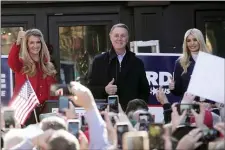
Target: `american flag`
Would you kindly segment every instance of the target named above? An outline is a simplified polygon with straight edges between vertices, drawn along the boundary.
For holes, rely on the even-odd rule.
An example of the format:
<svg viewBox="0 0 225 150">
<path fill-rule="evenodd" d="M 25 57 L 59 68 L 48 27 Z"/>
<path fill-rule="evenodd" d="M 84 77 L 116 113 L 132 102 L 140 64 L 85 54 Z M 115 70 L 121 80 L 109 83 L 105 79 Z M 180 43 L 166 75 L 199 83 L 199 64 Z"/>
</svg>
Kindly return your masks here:
<svg viewBox="0 0 225 150">
<path fill-rule="evenodd" d="M 15 118 L 20 124 L 24 125 L 25 122 L 31 113 L 34 109 L 39 103 L 39 101 L 34 90 L 33 89 L 31 84 L 28 79 L 26 81 L 19 92 L 17 96 L 13 99 L 9 105 L 11 107 L 15 110 Z"/>
</svg>

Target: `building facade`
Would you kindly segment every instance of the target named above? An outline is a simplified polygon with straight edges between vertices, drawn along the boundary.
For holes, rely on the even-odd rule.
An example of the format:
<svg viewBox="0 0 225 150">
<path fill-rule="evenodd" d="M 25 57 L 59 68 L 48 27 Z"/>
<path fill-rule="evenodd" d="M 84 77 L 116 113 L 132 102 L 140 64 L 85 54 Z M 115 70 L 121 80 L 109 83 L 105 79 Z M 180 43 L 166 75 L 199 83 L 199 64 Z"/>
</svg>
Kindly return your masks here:
<svg viewBox="0 0 225 150">
<path fill-rule="evenodd" d="M 94 56 L 99 53 L 106 51 L 110 48 L 110 43 L 108 35 L 112 25 L 121 22 L 127 24 L 130 30 L 130 41 L 134 41 L 159 40 L 160 48 L 160 53 L 181 53 L 183 40 L 185 32 L 191 28 L 198 28 L 204 33 L 207 44 L 214 54 L 225 58 L 225 2 L 171 2 L 167 1 L 163 2 L 159 2 L 2 2 L 1 32 L 2 38 L 2 49 L 1 54 L 7 55 L 11 45 L 16 39 L 19 29 L 23 26 L 24 30 L 31 28 L 38 28 L 43 32 L 45 39 L 49 46 L 53 61 L 64 82 L 68 82 L 72 78 L 80 78 L 85 82 L 88 70 Z M 66 73 L 62 73 L 65 72 L 72 72 L 72 74 Z"/>
</svg>

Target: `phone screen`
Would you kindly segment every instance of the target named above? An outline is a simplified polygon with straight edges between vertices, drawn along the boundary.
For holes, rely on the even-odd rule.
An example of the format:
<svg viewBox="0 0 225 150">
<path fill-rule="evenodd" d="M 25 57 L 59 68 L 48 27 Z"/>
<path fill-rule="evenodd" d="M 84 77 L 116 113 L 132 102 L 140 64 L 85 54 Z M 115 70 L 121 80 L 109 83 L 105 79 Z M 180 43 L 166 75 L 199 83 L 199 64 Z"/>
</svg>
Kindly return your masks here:
<svg viewBox="0 0 225 150">
<path fill-rule="evenodd" d="M 123 149 L 123 146 L 121 145 L 123 145 L 122 141 L 122 137 L 124 133 L 130 131 L 128 129 L 128 125 L 117 125 L 117 143 L 118 149 Z"/>
<path fill-rule="evenodd" d="M 68 124 L 68 128 L 69 132 L 78 138 L 79 136 L 79 122 L 69 122 Z"/>
<path fill-rule="evenodd" d="M 181 115 L 185 109 L 186 111 L 187 109 L 187 116 L 191 116 L 192 114 L 191 109 L 192 109 L 197 113 L 201 112 L 200 111 L 200 108 L 198 104 L 178 104 L 176 105 L 178 113 Z"/>
<path fill-rule="evenodd" d="M 119 113 L 118 106 L 118 96 L 109 96 L 108 98 L 109 112 Z"/>
<path fill-rule="evenodd" d="M 139 127 L 139 131 L 148 131 L 148 129 L 149 123 L 153 122 L 151 120 L 150 114 L 148 113 L 140 113 L 139 116 L 139 123 L 140 123 Z"/>
<path fill-rule="evenodd" d="M 149 124 L 149 137 L 150 145 L 150 149 L 164 149 L 164 141 L 163 137 L 162 137 L 164 133 L 163 124 Z"/>
<path fill-rule="evenodd" d="M 65 96 L 69 96 L 73 95 L 71 92 L 71 85 L 67 84 L 52 84 L 50 87 L 50 95 L 53 96 L 58 96 L 62 95 Z"/>
<path fill-rule="evenodd" d="M 59 101 L 59 112 L 64 112 L 63 109 L 68 108 L 69 108 L 69 99 L 68 98 L 64 96 L 60 96 Z"/>
<path fill-rule="evenodd" d="M 150 122 L 154 121 L 151 119 L 151 117 L 149 113 L 140 113 L 139 116 L 139 121 L 143 121 L 143 120 L 150 123 Z"/>
<path fill-rule="evenodd" d="M 15 126 L 15 121 L 14 114 L 14 110 L 5 110 L 3 114 L 5 123 L 5 128 L 10 128 L 10 126 L 16 127 Z"/>
</svg>

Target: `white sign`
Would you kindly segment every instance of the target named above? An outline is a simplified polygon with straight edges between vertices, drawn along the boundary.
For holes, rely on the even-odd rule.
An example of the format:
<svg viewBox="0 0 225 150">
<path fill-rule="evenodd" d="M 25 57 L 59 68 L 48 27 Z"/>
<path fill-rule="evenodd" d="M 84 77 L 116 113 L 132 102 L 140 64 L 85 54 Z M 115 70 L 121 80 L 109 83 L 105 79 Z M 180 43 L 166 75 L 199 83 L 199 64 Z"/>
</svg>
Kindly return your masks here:
<svg viewBox="0 0 225 150">
<path fill-rule="evenodd" d="M 224 96 L 225 92 L 224 85 L 224 80 L 225 76 L 224 71 L 225 63 L 225 59 L 209 54 L 203 52 L 199 52 L 198 56 L 190 81 L 187 92 L 194 94 L 194 95 L 220 103 L 224 103 Z"/>
</svg>

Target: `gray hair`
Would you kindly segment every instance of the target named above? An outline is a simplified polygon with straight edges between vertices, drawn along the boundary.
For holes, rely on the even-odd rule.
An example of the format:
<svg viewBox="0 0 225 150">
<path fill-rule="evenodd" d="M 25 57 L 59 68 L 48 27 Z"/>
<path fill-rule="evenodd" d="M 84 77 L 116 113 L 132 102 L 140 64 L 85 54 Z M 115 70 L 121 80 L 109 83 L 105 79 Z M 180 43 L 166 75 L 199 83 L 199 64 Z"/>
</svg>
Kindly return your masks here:
<svg viewBox="0 0 225 150">
<path fill-rule="evenodd" d="M 62 129 L 67 130 L 67 126 L 66 122 L 63 118 L 56 116 L 52 116 L 45 118 L 40 122 L 40 126 L 43 131 L 45 131 L 49 129 L 58 130 Z"/>
<path fill-rule="evenodd" d="M 110 31 L 110 33 L 117 27 L 123 28 L 126 29 L 129 33 L 129 30 L 128 26 L 122 23 L 118 23 L 118 24 L 113 25 Z"/>
<path fill-rule="evenodd" d="M 50 148 L 49 150 L 79 150 L 80 148 L 80 146 L 78 140 L 75 136 L 68 132 L 64 130 L 58 130 L 50 137 L 52 138 L 50 138 L 48 143 Z"/>
</svg>

